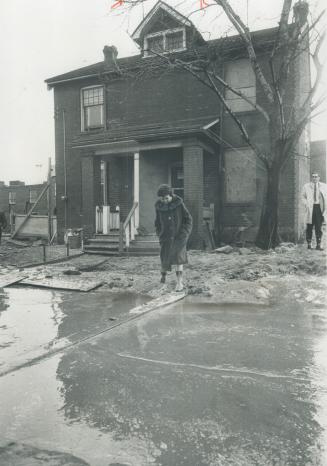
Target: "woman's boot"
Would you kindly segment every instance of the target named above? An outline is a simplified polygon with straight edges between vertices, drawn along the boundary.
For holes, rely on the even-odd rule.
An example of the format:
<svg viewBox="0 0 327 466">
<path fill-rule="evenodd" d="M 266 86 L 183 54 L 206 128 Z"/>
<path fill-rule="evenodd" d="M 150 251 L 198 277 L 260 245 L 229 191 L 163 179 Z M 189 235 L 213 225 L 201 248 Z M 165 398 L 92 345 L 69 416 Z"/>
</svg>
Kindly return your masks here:
<svg viewBox="0 0 327 466">
<path fill-rule="evenodd" d="M 161 278 L 160 282 L 163 283 L 167 282 L 166 281 L 166 272 L 161 272 Z"/>
</svg>

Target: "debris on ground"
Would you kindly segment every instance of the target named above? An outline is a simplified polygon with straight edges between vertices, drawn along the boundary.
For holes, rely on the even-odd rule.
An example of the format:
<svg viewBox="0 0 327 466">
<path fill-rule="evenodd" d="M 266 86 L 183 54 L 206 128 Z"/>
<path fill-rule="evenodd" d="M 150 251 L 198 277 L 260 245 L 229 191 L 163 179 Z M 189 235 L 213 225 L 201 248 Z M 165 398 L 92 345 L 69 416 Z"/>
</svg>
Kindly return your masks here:
<svg viewBox="0 0 327 466">
<path fill-rule="evenodd" d="M 21 281 L 27 277 L 27 274 L 25 274 L 21 272 L 13 271 L 15 272 L 12 272 L 0 275 L 0 288 L 3 288 L 10 285 L 17 283 Z"/>
<path fill-rule="evenodd" d="M 228 254 L 232 252 L 234 251 L 232 250 L 234 250 L 232 246 L 228 245 L 225 246 L 217 248 L 212 251 L 214 253 L 221 253 Z"/>
<path fill-rule="evenodd" d="M 103 284 L 103 280 L 90 280 L 86 278 L 84 279 L 68 279 L 65 277 L 52 277 L 48 276 L 42 277 L 26 278 L 20 282 L 21 284 L 39 287 L 67 290 L 76 291 L 80 291 L 87 292 L 99 287 Z"/>
</svg>

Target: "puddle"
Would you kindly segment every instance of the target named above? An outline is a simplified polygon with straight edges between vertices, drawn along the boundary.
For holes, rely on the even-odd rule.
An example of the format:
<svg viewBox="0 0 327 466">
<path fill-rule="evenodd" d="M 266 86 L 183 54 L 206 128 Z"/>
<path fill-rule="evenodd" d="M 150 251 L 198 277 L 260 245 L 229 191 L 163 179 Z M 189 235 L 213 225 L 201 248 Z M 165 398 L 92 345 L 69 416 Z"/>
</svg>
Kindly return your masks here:
<svg viewBox="0 0 327 466">
<path fill-rule="evenodd" d="M 4 372 L 55 350 L 84 339 L 116 324 L 128 316 L 128 311 L 134 307 L 147 302 L 150 298 L 132 293 L 111 293 L 105 290 L 99 290 L 85 294 L 81 293 L 53 290 L 47 290 L 16 287 L 9 287 L 0 296 L 0 373 Z"/>
<path fill-rule="evenodd" d="M 125 465 L 192 466 L 224 465 L 237 466 L 262 465 L 301 466 L 326 464 L 327 394 L 327 336 L 326 317 L 323 310 L 288 302 L 286 306 L 265 307 L 192 303 L 189 299 L 145 315 L 31 366 L 0 378 L 0 464 L 8 464 L 8 457 L 15 465 L 32 466 L 40 458 L 54 466 L 76 464 L 95 466 Z M 113 295 L 94 291 L 93 298 L 98 297 L 96 308 L 90 295 L 40 290 L 19 290 L 9 289 L 6 300 L 0 301 L 0 326 L 7 325 L 17 339 L 12 338 L 11 352 L 17 344 L 29 348 L 29 341 L 23 329 L 36 324 L 35 320 L 24 317 L 20 330 L 14 333 L 13 320 L 4 321 L 4 316 L 11 312 L 18 320 L 24 306 L 32 312 L 32 302 L 42 333 L 32 329 L 30 334 L 41 347 L 56 340 L 77 341 L 91 329 L 93 334 L 107 324 L 108 318 L 124 316 L 133 305 L 142 304 L 135 295 Z M 29 456 L 34 462 L 26 462 Z"/>
</svg>

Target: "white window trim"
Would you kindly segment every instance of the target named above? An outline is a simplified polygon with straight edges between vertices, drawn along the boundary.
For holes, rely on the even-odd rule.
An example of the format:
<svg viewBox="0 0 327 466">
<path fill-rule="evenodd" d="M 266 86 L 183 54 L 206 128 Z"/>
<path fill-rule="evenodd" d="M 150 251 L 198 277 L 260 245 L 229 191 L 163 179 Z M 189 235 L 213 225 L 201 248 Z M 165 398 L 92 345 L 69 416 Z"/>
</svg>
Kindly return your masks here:
<svg viewBox="0 0 327 466">
<path fill-rule="evenodd" d="M 36 200 L 38 196 L 37 195 L 37 191 L 35 190 L 30 190 L 29 193 L 29 202 L 35 204 Z M 32 199 L 32 193 L 36 195 L 34 196 L 33 196 L 35 200 Z"/>
<path fill-rule="evenodd" d="M 8 198 L 8 203 L 11 205 L 15 205 L 16 203 L 16 191 L 9 191 Z"/>
<path fill-rule="evenodd" d="M 104 113 L 105 105 L 105 90 L 103 85 L 90 85 L 92 86 L 87 86 L 80 89 L 80 104 L 81 124 L 81 131 L 84 132 L 89 131 L 85 128 L 84 113 L 84 109 L 83 92 L 84 90 L 98 88 L 103 88 L 103 99 L 104 99 L 102 107 L 102 117 L 103 123 L 102 127 L 104 128 L 105 126 L 105 122 L 104 117 L 105 117 Z"/>
<path fill-rule="evenodd" d="M 148 48 L 148 39 L 151 38 L 161 36 L 163 37 L 163 52 L 161 53 L 167 54 L 167 53 L 183 51 L 186 49 L 186 31 L 185 27 L 181 27 L 179 28 L 169 29 L 149 34 L 144 37 L 144 58 L 149 57 L 153 57 L 155 54 L 152 53 L 147 50 Z M 173 33 L 177 33 L 175 32 L 182 32 L 183 34 L 183 46 L 180 48 L 167 51 L 166 48 L 166 36 Z"/>
</svg>

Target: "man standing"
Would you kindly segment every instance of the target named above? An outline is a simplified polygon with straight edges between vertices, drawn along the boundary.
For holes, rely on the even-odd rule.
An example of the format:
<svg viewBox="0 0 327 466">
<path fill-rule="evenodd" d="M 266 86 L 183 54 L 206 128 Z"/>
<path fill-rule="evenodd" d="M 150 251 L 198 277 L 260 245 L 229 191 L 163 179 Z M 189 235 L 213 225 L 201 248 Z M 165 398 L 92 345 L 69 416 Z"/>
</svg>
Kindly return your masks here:
<svg viewBox="0 0 327 466">
<path fill-rule="evenodd" d="M 183 281 L 182 277 L 183 271 L 183 264 L 187 263 L 187 256 L 186 247 L 187 241 L 192 229 L 192 218 L 181 198 L 173 194 L 170 186 L 164 184 L 159 187 L 157 194 L 159 198 L 155 205 L 156 215 L 155 224 L 156 232 L 159 238 L 161 249 L 160 253 L 161 265 L 161 283 L 165 283 L 167 271 L 171 271 L 172 265 L 176 265 L 176 276 L 177 278 L 176 291 L 183 291 Z"/>
<path fill-rule="evenodd" d="M 0 243 L 1 245 L 2 231 L 2 230 L 6 228 L 7 224 L 6 217 L 4 212 L 0 211 Z"/>
<path fill-rule="evenodd" d="M 320 251 L 324 249 L 321 247 L 322 225 L 324 218 L 326 206 L 327 194 L 327 185 L 319 181 L 320 179 L 318 173 L 312 173 L 312 182 L 305 184 L 302 191 L 302 197 L 306 210 L 306 222 L 307 226 L 306 231 L 306 238 L 308 246 L 308 249 L 312 249 L 312 233 L 313 227 L 315 228 L 316 244 L 316 249 Z"/>
</svg>

